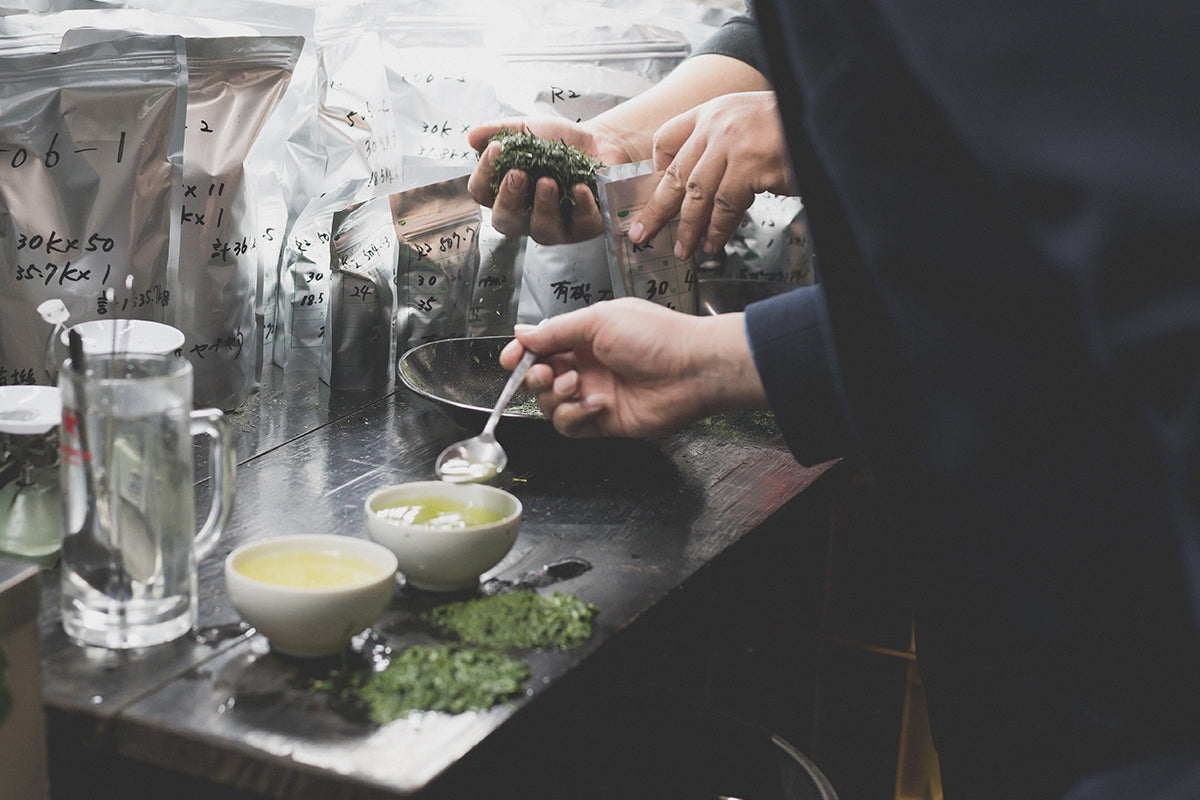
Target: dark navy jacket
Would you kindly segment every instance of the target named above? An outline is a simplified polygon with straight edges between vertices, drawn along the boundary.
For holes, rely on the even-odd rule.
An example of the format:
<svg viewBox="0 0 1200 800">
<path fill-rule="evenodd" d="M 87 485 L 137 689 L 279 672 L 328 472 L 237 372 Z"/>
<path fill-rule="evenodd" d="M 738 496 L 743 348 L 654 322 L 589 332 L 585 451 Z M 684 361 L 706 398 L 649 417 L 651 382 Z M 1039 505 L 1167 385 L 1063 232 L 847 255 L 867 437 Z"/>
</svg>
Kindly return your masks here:
<svg viewBox="0 0 1200 800">
<path fill-rule="evenodd" d="M 1058 798 L 1083 777 L 1088 798 L 1104 796 L 1105 774 L 1200 743 L 1200 147 L 1200 3 L 1159 1 L 1067 3 L 1039 0 L 757 0 L 767 70 L 779 100 L 821 270 L 821 283 L 750 307 L 745 319 L 758 368 L 789 444 L 804 463 L 850 454 L 864 458 L 889 501 L 918 580 L 918 647 L 948 797 Z M 1190 756 L 1173 759 L 1182 782 L 1200 775 Z"/>
</svg>

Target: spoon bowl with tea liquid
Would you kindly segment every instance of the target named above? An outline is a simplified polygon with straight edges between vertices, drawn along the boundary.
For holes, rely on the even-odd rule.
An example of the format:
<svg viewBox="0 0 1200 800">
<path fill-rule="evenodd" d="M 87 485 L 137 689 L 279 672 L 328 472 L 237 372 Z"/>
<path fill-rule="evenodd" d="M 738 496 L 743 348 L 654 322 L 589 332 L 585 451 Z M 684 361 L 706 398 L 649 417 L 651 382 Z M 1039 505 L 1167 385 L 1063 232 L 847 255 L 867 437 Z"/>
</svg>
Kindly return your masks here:
<svg viewBox="0 0 1200 800">
<path fill-rule="evenodd" d="M 486 422 L 482 431 L 479 435 L 452 444 L 440 454 L 435 464 L 435 472 L 441 480 L 456 483 L 479 482 L 488 480 L 502 471 L 507 463 L 507 456 L 503 448 L 495 438 L 494 431 L 504 409 L 508 405 L 537 356 L 533 351 L 527 349 L 512 372 Z"/>
</svg>

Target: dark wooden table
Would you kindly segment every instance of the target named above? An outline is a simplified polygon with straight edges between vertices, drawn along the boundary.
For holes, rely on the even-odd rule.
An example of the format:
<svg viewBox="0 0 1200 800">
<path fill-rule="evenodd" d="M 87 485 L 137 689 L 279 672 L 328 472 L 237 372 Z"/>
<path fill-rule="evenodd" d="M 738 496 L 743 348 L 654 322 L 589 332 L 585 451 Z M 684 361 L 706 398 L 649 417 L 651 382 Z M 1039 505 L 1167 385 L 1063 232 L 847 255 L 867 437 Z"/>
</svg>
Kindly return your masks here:
<svg viewBox="0 0 1200 800">
<path fill-rule="evenodd" d="M 638 633 L 657 609 L 684 592 L 697 576 L 735 562 L 739 543 L 769 526 L 829 465 L 803 469 L 790 458 L 767 413 L 710 420 L 656 441 L 571 441 L 558 436 L 545 421 L 503 420 L 497 433 L 511 456 L 509 466 L 495 482 L 520 496 L 526 511 L 520 536 L 510 555 L 484 579 L 515 580 L 565 559 L 587 568 L 544 589 L 567 591 L 598 606 L 595 633 L 587 643 L 570 651 L 525 653 L 532 672 L 526 693 L 486 712 L 451 715 L 428 712 L 378 727 L 341 713 L 305 682 L 327 665 L 288 659 L 272 653 L 264 639 L 242 624 L 225 591 L 222 569 L 227 552 L 246 541 L 287 533 L 334 533 L 366 537 L 361 503 L 370 491 L 385 484 L 431 478 L 434 457 L 449 443 L 471 432 L 440 407 L 402 388 L 372 393 L 334 393 L 308 373 L 284 374 L 275 367 L 260 391 L 231 416 L 239 434 L 239 468 L 234 516 L 222 540 L 200 565 L 200 623 L 194 635 L 145 652 L 112 652 L 78 647 L 68 641 L 58 622 L 58 570 L 44 572 L 41 639 L 53 785 L 56 798 L 157 796 L 183 797 L 340 797 L 461 796 L 471 785 L 493 785 L 497 777 L 479 774 L 478 764 L 521 761 L 523 737 L 560 738 L 569 734 L 570 698 L 592 696 L 588 685 L 611 679 L 612 653 L 637 660 Z M 399 650 L 428 638 L 414 622 L 416 612 L 442 600 L 400 588 L 384 618 L 348 654 Z M 206 460 L 198 448 L 197 514 L 207 510 Z M 824 530 L 794 532 L 821 538 Z"/>
</svg>

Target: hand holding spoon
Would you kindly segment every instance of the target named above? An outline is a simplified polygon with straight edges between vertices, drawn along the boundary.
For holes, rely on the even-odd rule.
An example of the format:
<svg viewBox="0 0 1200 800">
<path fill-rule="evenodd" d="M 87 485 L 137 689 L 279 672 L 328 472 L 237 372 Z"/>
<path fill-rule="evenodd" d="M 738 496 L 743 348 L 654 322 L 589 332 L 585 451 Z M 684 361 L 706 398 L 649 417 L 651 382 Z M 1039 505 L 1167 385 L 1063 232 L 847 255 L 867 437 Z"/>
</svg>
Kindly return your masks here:
<svg viewBox="0 0 1200 800">
<path fill-rule="evenodd" d="M 503 470 L 507 462 L 507 454 L 494 436 L 494 430 L 504 409 L 509 403 L 537 356 L 533 351 L 526 349 L 521 359 L 513 370 L 483 428 L 479 435 L 450 445 L 439 456 L 435 465 L 435 471 L 441 480 L 456 483 L 480 482 L 490 479 Z"/>
</svg>

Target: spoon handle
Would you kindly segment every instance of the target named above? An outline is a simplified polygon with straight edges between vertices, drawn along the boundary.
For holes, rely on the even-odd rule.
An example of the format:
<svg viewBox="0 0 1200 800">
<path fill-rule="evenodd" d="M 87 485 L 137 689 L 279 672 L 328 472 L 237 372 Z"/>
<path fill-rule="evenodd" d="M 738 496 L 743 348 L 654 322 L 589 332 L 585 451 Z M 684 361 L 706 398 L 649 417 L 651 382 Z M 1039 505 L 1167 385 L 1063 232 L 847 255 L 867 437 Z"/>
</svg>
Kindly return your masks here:
<svg viewBox="0 0 1200 800">
<path fill-rule="evenodd" d="M 504 409 L 508 404 L 516 392 L 528 370 L 537 358 L 537 354 L 533 350 L 526 349 L 522 357 L 512 372 L 499 397 L 483 429 L 485 433 L 493 433 L 495 428 Z"/>
</svg>

